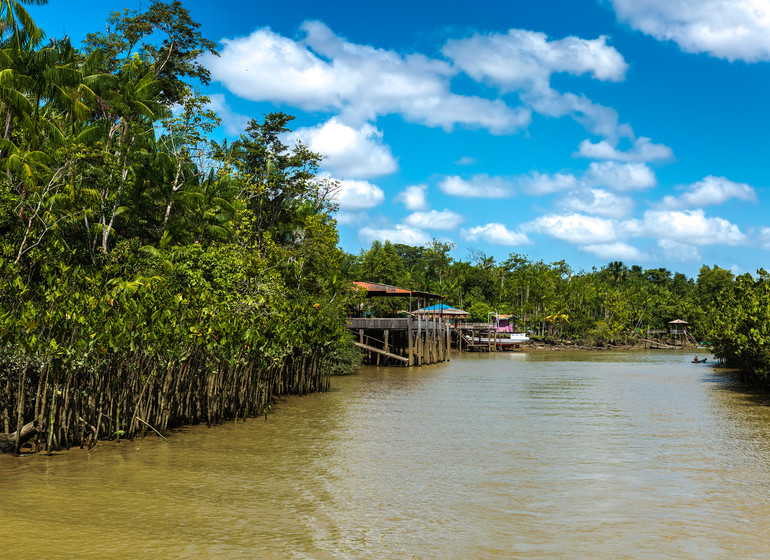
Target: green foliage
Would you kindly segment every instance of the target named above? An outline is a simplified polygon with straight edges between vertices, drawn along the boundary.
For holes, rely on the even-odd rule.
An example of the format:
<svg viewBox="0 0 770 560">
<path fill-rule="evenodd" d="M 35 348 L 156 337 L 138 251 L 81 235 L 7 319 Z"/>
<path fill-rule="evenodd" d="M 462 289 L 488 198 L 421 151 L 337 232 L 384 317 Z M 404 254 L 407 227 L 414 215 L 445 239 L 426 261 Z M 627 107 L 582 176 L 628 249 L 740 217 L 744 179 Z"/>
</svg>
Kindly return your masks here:
<svg viewBox="0 0 770 560">
<path fill-rule="evenodd" d="M 770 277 L 765 270 L 759 270 L 757 279 L 748 274 L 741 275 L 731 284 L 725 284 L 726 272 L 718 272 L 720 277 L 718 297 L 710 298 L 708 313 L 709 320 L 708 339 L 712 344 L 712 352 L 729 366 L 741 369 L 755 383 L 765 385 L 770 381 Z M 713 284 L 707 283 L 708 288 L 713 288 Z"/>
<path fill-rule="evenodd" d="M 732 272 L 714 265 L 713 268 L 707 265 L 703 265 L 700 269 L 697 281 L 697 289 L 701 302 L 705 305 L 710 305 L 716 302 L 720 296 L 722 291 L 731 289 L 734 280 L 734 276 Z"/>
<path fill-rule="evenodd" d="M 41 47 L 30 22 L 12 19 L 23 12 L 16 3 L 0 3 L 5 41 L 0 46 L 0 111 L 5 128 L 0 134 L 0 374 L 4 388 L 32 388 L 0 393 L 0 417 L 15 421 L 35 415 L 48 433 L 49 448 L 65 446 L 95 431 L 97 437 L 133 437 L 150 424 L 153 429 L 262 413 L 273 395 L 326 389 L 330 374 L 347 372 L 358 364 L 344 315 L 354 296 L 338 272 L 343 260 L 328 195 L 333 186 L 315 176 L 320 156 L 301 145 L 287 147 L 280 139 L 292 117 L 279 113 L 267 115 L 263 123 L 252 120 L 245 136 L 233 147 L 214 145 L 208 137 L 220 120 L 184 80 L 208 81 L 208 71 L 199 64 L 200 53 L 214 50 L 179 2 L 153 2 L 147 12 L 113 14 L 107 33 L 90 35 L 85 54 L 62 42 Z M 179 102 L 182 111 L 173 117 L 167 105 Z"/>
<path fill-rule="evenodd" d="M 489 305 L 482 301 L 473 301 L 466 310 L 470 314 L 468 318 L 470 322 L 487 322 L 490 318 L 489 314 L 492 310 Z"/>
</svg>

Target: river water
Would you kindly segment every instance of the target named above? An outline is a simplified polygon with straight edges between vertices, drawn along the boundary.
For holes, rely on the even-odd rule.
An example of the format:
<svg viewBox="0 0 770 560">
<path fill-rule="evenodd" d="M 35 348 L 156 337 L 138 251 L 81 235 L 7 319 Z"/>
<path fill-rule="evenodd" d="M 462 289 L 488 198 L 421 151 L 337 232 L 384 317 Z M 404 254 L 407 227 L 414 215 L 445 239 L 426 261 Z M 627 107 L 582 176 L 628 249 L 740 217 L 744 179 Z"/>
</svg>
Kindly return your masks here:
<svg viewBox="0 0 770 560">
<path fill-rule="evenodd" d="M 453 355 L 451 363 L 419 368 L 364 368 L 358 375 L 333 379 L 331 392 L 280 400 L 269 417 L 215 427 L 191 427 L 172 434 L 167 443 L 158 438 L 101 445 L 90 454 L 76 449 L 56 456 L 0 457 L 0 517 L 4 535 L 0 558 L 251 558 L 274 559 L 552 559 L 770 558 L 770 401 L 703 365 L 690 364 L 691 355 L 674 352 L 549 352 Z"/>
</svg>

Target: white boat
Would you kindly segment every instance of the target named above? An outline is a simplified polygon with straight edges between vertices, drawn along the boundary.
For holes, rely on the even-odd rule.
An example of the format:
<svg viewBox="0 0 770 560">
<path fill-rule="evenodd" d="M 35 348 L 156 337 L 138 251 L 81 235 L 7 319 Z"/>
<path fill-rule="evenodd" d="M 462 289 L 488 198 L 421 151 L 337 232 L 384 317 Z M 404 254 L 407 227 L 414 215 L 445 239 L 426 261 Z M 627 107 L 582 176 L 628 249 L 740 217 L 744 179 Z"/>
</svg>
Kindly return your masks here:
<svg viewBox="0 0 770 560">
<path fill-rule="evenodd" d="M 473 338 L 473 344 L 495 344 L 499 346 L 516 346 L 524 343 L 530 340 L 526 333 L 503 333 L 496 338 L 484 337 L 479 337 L 477 336 Z"/>
</svg>

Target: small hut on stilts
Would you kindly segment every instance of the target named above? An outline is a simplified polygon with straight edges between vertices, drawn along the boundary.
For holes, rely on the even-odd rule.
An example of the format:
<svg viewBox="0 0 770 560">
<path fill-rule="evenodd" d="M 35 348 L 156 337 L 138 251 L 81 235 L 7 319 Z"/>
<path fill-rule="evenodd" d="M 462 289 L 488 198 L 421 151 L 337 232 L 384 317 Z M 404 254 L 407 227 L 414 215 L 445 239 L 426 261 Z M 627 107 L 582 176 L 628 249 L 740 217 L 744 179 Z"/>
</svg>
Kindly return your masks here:
<svg viewBox="0 0 770 560">
<path fill-rule="evenodd" d="M 677 346 L 685 346 L 691 336 L 688 332 L 687 329 L 688 322 L 681 319 L 676 319 L 668 322 L 669 328 L 669 336 L 671 340 L 671 344 Z"/>
</svg>

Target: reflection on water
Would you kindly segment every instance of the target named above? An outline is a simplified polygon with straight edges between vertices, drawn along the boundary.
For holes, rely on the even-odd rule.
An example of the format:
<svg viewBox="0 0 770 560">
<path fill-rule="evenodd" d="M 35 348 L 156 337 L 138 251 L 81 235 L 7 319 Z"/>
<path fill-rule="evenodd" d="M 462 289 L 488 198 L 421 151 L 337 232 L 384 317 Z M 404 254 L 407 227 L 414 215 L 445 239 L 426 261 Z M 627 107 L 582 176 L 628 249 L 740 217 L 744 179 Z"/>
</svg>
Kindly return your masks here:
<svg viewBox="0 0 770 560">
<path fill-rule="evenodd" d="M 0 458 L 0 512 L 6 534 L 0 558 L 342 558 L 479 559 L 512 558 L 762 558 L 770 556 L 770 401 L 676 352 L 543 352 L 490 355 L 456 355 L 449 364 L 417 368 L 365 368 L 359 375 L 333 380 L 330 393 L 283 400 L 268 420 L 256 419 L 213 428 L 195 427 L 180 431 L 166 444 L 158 439 L 102 445 L 89 455 L 79 450 L 53 457 Z"/>
</svg>

